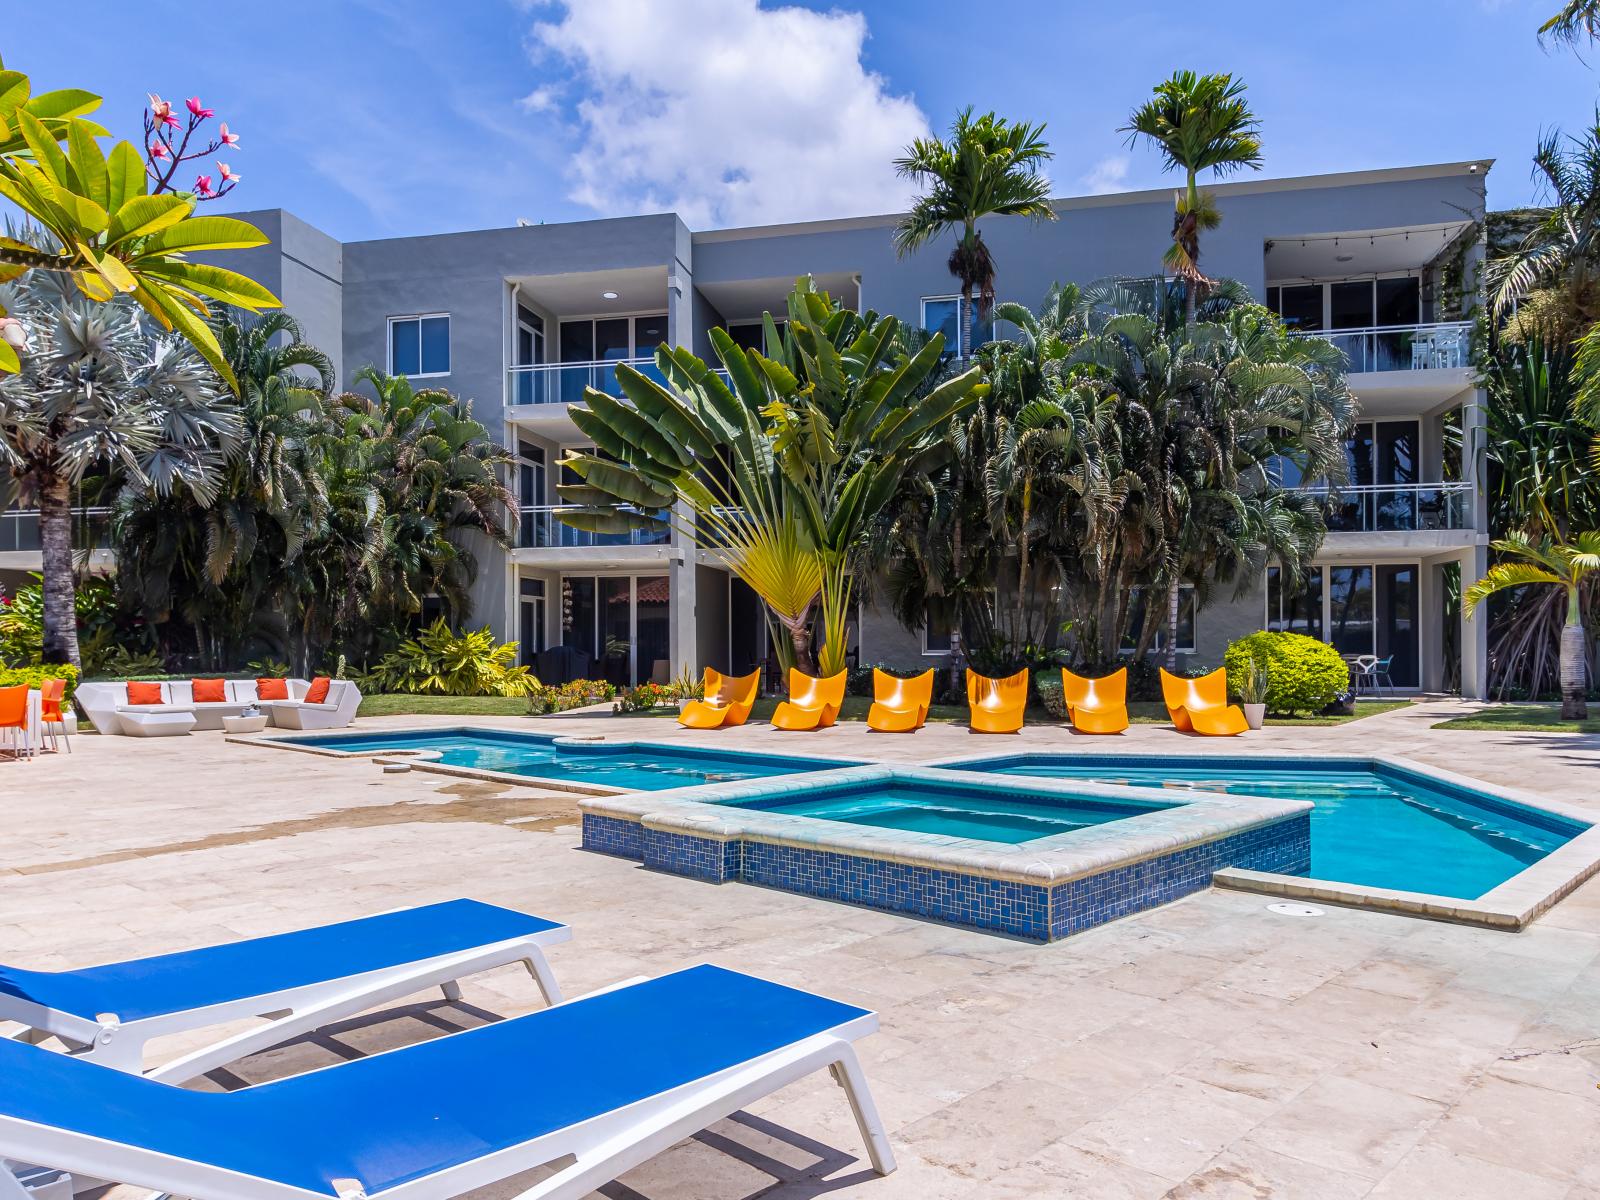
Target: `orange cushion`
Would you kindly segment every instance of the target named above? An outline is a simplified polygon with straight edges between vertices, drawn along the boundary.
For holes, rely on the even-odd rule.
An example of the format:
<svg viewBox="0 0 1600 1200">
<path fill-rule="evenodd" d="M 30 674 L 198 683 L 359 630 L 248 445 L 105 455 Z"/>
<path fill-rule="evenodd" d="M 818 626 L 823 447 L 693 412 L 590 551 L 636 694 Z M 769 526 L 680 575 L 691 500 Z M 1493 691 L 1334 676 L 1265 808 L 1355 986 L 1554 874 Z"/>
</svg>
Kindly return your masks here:
<svg viewBox="0 0 1600 1200">
<path fill-rule="evenodd" d="M 152 682 L 130 682 L 126 684 L 128 705 L 157 705 L 163 703 L 161 684 Z"/>
<path fill-rule="evenodd" d="M 191 679 L 191 686 L 192 701 L 196 703 L 221 703 L 226 701 L 226 681 L 221 679 Z"/>
<path fill-rule="evenodd" d="M 277 678 L 260 678 L 256 680 L 257 694 L 257 699 L 262 701 L 275 700 L 285 700 L 289 698 L 286 680 Z"/>
<path fill-rule="evenodd" d="M 320 704 L 326 702 L 332 682 L 329 677 L 316 677 L 311 682 L 304 698 L 304 703 L 311 704 Z"/>
</svg>

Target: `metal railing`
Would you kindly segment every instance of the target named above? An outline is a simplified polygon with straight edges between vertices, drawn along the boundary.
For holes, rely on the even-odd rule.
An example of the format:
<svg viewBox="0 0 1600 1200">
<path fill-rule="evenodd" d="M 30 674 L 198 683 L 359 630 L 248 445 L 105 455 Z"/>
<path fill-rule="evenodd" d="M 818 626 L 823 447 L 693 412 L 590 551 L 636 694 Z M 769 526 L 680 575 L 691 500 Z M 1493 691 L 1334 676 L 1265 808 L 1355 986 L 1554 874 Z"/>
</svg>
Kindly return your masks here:
<svg viewBox="0 0 1600 1200">
<path fill-rule="evenodd" d="M 622 392 L 617 382 L 615 369 L 619 363 L 625 363 L 657 382 L 665 381 L 653 358 L 638 358 L 571 363 L 553 363 L 510 367 L 510 401 L 514 406 L 580 403 L 586 389 L 590 388 L 621 398 Z"/>
<path fill-rule="evenodd" d="M 1313 486 L 1301 490 L 1325 497 L 1325 518 L 1329 532 L 1366 532 L 1459 530 L 1475 528 L 1472 484 L 1464 482 L 1445 483 L 1391 484 L 1340 487 L 1335 489 Z"/>
<path fill-rule="evenodd" d="M 13 509 L 0 512 L 0 552 L 37 552 L 43 550 L 37 509 Z M 111 546 L 111 509 L 98 507 L 73 509 L 72 546 L 76 549 L 105 549 Z"/>
<path fill-rule="evenodd" d="M 637 529 L 619 534 L 595 534 L 575 529 L 559 520 L 556 514 L 570 505 L 541 505 L 537 506 L 522 506 L 519 513 L 518 548 L 570 548 L 667 545 L 671 543 L 671 530 L 665 526 L 648 529 Z"/>
<path fill-rule="evenodd" d="M 1350 373 L 1407 370 L 1458 369 L 1469 366 L 1471 322 L 1440 323 L 1302 332 L 1298 336 L 1323 338 L 1345 353 Z"/>
</svg>

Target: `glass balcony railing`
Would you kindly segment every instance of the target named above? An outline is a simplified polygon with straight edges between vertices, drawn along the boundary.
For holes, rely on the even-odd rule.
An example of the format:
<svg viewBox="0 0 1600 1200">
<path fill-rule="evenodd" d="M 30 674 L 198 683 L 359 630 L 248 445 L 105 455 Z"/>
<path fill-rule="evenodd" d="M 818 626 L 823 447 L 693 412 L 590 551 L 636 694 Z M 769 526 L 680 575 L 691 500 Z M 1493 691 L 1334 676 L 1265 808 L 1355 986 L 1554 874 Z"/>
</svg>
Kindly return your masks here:
<svg viewBox="0 0 1600 1200">
<path fill-rule="evenodd" d="M 1334 489 L 1311 487 L 1302 490 L 1325 497 L 1325 518 L 1329 532 L 1363 532 L 1465 530 L 1474 528 L 1472 485 L 1463 482 L 1392 485 L 1350 486 Z"/>
<path fill-rule="evenodd" d="M 557 363 L 510 367 L 510 389 L 511 403 L 518 406 L 531 405 L 567 404 L 581 402 L 586 389 L 590 388 L 621 398 L 622 392 L 616 378 L 616 367 L 622 361 L 657 382 L 665 382 L 653 358 L 642 358 L 573 363 Z"/>
<path fill-rule="evenodd" d="M 0 552 L 38 552 L 42 550 L 38 510 L 15 509 L 0 512 Z M 105 549 L 111 546 L 111 510 L 107 508 L 80 508 L 73 511 L 72 545 L 74 549 Z"/>
<path fill-rule="evenodd" d="M 1382 371 L 1460 369 L 1470 365 L 1470 322 L 1441 323 L 1303 332 L 1300 336 L 1324 338 L 1343 352 L 1348 361 L 1348 372 L 1355 373 Z"/>
<path fill-rule="evenodd" d="M 567 506 L 521 506 L 519 517 L 518 548 L 569 548 L 666 545 L 671 541 L 671 530 L 665 526 L 648 529 L 638 529 L 619 534 L 595 534 L 575 529 L 559 520 L 556 514 Z M 653 514 L 665 518 L 664 510 Z"/>
</svg>

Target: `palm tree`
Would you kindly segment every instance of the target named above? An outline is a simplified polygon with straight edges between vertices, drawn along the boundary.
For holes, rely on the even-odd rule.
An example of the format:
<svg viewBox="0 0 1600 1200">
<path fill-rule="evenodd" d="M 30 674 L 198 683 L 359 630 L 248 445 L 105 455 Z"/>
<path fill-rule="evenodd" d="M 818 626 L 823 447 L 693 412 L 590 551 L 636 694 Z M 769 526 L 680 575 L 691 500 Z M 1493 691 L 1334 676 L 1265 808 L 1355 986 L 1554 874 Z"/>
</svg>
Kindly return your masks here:
<svg viewBox="0 0 1600 1200">
<path fill-rule="evenodd" d="M 1213 195 L 1197 187 L 1198 174 L 1209 170 L 1219 178 L 1247 167 L 1259 170 L 1263 161 L 1259 122 L 1244 99 L 1245 85 L 1230 74 L 1198 75 L 1191 71 L 1179 71 L 1155 88 L 1153 98 L 1134 110 L 1124 128 L 1131 144 L 1142 136 L 1154 143 L 1163 157 L 1166 169 L 1182 169 L 1186 178 L 1185 191 L 1176 198 L 1171 245 L 1162 260 L 1172 274 L 1184 281 L 1187 323 L 1193 326 L 1199 291 L 1209 283 L 1199 267 L 1201 232 L 1215 229 L 1222 220 Z"/>
<path fill-rule="evenodd" d="M 204 505 L 215 497 L 225 465 L 237 448 L 242 430 L 237 407 L 181 336 L 150 336 L 132 301 L 95 302 L 85 298 L 68 275 L 37 271 L 0 288 L 0 303 L 28 334 L 18 373 L 0 376 L 0 463 L 9 473 L 11 489 L 37 501 L 40 513 L 44 601 L 43 661 L 79 664 L 71 538 L 71 489 L 92 469 L 105 469 L 120 477 L 124 490 L 192 494 Z"/>
<path fill-rule="evenodd" d="M 1560 10 L 1540 26 L 1538 34 L 1541 41 L 1548 39 L 1559 44 L 1573 46 L 1585 41 L 1592 42 L 1600 37 L 1600 0 L 1567 0 Z"/>
<path fill-rule="evenodd" d="M 1542 179 L 1551 201 L 1538 222 L 1511 253 L 1491 263 L 1488 272 L 1492 312 L 1498 318 L 1512 305 L 1539 291 L 1547 291 L 1556 310 L 1554 334 L 1588 327 L 1600 319 L 1600 280 L 1596 276 L 1596 264 L 1600 257 L 1600 116 L 1598 112 L 1594 123 L 1579 137 L 1565 137 L 1555 129 L 1541 139 L 1533 157 L 1536 178 Z"/>
<path fill-rule="evenodd" d="M 996 266 L 977 224 L 988 216 L 1022 216 L 1034 221 L 1056 219 L 1056 214 L 1049 202 L 1049 183 L 1040 171 L 1052 155 L 1043 139 L 1044 124 L 1012 123 L 988 113 L 974 119 L 970 107 L 958 113 L 947 140 L 918 138 L 895 163 L 897 171 L 927 188 L 896 227 L 895 242 L 898 255 L 907 256 L 946 232 L 959 229 L 959 239 L 948 260 L 948 269 L 959 281 L 963 301 L 957 357 L 970 355 L 973 296 L 976 291 L 980 313 L 985 313 L 994 305 Z"/>
<path fill-rule="evenodd" d="M 1481 602 L 1496 593 L 1536 584 L 1555 584 L 1566 590 L 1567 612 L 1560 639 L 1559 680 L 1562 699 L 1561 720 L 1583 720 L 1587 718 L 1586 691 L 1588 668 L 1588 644 L 1582 617 L 1581 595 L 1587 578 L 1600 570 L 1600 531 L 1580 532 L 1569 541 L 1546 537 L 1537 542 L 1523 532 L 1515 531 L 1491 545 L 1499 553 L 1521 561 L 1499 562 L 1463 593 L 1464 608 L 1469 617 Z"/>
</svg>

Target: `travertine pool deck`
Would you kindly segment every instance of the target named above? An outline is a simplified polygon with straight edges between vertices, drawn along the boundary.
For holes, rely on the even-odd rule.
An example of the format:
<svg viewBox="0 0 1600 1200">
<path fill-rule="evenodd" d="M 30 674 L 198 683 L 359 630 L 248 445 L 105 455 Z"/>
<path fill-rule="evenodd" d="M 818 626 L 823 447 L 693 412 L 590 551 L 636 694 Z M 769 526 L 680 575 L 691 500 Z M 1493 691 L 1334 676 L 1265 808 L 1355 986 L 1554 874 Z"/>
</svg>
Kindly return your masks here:
<svg viewBox="0 0 1600 1200">
<path fill-rule="evenodd" d="M 568 921 L 575 936 L 550 956 L 569 992 L 707 960 L 877 1008 L 884 1028 L 861 1048 L 902 1167 L 884 1180 L 867 1171 L 843 1095 L 824 1077 L 797 1084 L 601 1189 L 612 1200 L 720 1200 L 724 1197 L 1248 1197 L 1565 1198 L 1600 1196 L 1600 881 L 1590 881 L 1517 935 L 1329 905 L 1311 919 L 1270 912 L 1274 897 L 1216 889 L 1044 946 L 749 886 L 714 887 L 579 850 L 576 795 L 415 772 L 388 777 L 370 762 L 262 751 L 198 733 L 182 739 L 74 738 L 74 754 L 0 766 L 0 960 L 47 969 L 160 952 L 467 894 Z M 1391 753 L 1600 814 L 1600 737 L 1430 730 L 1430 723 L 1463 707 L 1438 701 L 1331 728 L 1272 729 L 1217 745 L 1143 725 L 1115 742 L 1122 752 Z M 901 738 L 845 725 L 811 738 L 758 727 L 694 735 L 666 720 L 569 717 L 471 720 L 475 724 L 923 763 L 960 754 L 1107 748 L 1056 728 L 986 739 L 946 725 Z M 432 998 L 247 1060 L 236 1076 L 258 1080 L 530 1009 L 538 998 L 527 976 L 510 970 L 468 982 L 459 1005 Z M 361 729 L 464 724 L 461 718 L 363 720 Z"/>
</svg>

